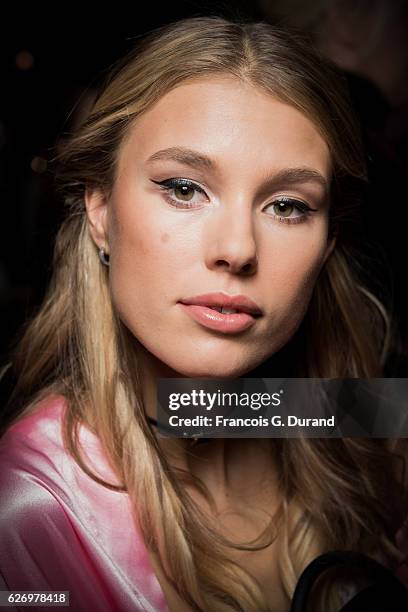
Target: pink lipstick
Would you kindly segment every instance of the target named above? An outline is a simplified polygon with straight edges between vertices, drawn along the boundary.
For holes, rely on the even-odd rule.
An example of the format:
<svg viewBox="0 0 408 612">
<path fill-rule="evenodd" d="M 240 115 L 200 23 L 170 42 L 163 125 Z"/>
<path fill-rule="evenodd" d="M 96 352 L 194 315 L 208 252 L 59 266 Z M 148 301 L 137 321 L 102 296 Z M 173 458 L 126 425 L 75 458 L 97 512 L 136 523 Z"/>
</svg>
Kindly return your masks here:
<svg viewBox="0 0 408 612">
<path fill-rule="evenodd" d="M 199 323 L 208 328 L 225 333 L 237 333 L 245 330 L 252 326 L 261 315 L 262 317 L 262 311 L 256 303 L 249 297 L 242 295 L 230 296 L 220 292 L 205 294 L 184 299 L 180 301 L 180 306 L 195 320 Z"/>
</svg>

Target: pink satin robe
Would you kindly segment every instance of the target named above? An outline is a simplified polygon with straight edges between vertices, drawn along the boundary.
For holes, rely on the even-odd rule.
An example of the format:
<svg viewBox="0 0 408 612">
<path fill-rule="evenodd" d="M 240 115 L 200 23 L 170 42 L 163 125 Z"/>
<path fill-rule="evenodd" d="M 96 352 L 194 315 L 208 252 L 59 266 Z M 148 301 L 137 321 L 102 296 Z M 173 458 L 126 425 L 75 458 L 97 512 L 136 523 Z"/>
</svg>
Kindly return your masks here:
<svg viewBox="0 0 408 612">
<path fill-rule="evenodd" d="M 26 416 L 10 427 L 0 442 L 0 590 L 58 590 L 70 592 L 70 611 L 119 612 L 125 611 L 168 612 L 168 607 L 159 582 L 153 571 L 144 543 L 132 520 L 128 495 L 102 486 L 86 475 L 64 448 L 61 433 L 61 417 L 66 405 L 63 397 L 54 395 L 47 398 L 34 413 Z M 80 438 L 84 449 L 91 460 L 90 464 L 102 478 L 113 484 L 119 484 L 108 465 L 98 439 L 87 427 L 81 425 Z"/>
</svg>

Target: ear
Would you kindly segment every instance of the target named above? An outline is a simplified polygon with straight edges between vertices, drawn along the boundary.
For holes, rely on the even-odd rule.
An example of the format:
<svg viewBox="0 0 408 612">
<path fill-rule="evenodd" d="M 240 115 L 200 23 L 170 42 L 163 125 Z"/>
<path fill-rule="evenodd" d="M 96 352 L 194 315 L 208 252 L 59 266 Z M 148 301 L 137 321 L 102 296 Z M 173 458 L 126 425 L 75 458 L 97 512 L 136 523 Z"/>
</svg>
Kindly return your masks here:
<svg viewBox="0 0 408 612">
<path fill-rule="evenodd" d="M 99 248 L 103 247 L 107 253 L 109 252 L 108 235 L 108 226 L 107 203 L 105 194 L 99 189 L 93 188 L 86 188 L 85 195 L 85 203 L 88 220 L 89 229 L 92 237 L 97 247 Z"/>
<path fill-rule="evenodd" d="M 326 249 L 323 260 L 323 264 L 325 263 L 335 248 L 337 236 L 333 236 L 327 243 Z"/>
</svg>

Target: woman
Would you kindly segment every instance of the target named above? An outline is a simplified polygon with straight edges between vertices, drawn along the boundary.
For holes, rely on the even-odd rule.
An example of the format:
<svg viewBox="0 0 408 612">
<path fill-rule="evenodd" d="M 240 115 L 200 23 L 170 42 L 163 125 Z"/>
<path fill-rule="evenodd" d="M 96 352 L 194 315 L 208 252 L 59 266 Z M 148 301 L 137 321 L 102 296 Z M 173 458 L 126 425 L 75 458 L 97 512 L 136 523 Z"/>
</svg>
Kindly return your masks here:
<svg viewBox="0 0 408 612">
<path fill-rule="evenodd" d="M 396 568 L 404 556 L 396 546 L 395 535 L 405 516 L 405 489 L 395 441 L 367 439 L 215 439 L 193 446 L 185 439 L 159 437 L 154 426 L 156 381 L 160 377 L 221 377 L 258 376 L 381 377 L 387 346 L 387 317 L 379 301 L 360 283 L 351 250 L 360 188 L 365 182 L 364 160 L 341 78 L 302 42 L 265 24 L 238 24 L 219 18 L 190 18 L 149 33 L 108 76 L 85 123 L 62 145 L 56 174 L 69 211 L 56 240 L 54 272 L 46 299 L 20 341 L 14 360 L 19 377 L 14 396 L 28 398 L 2 439 L 3 551 L 1 565 L 5 588 L 69 590 L 73 609 L 146 610 L 287 610 L 301 570 L 317 555 L 331 549 L 359 550 Z M 190 307 L 202 295 L 208 307 L 239 307 L 244 295 L 258 311 L 242 328 L 237 315 Z M 326 583 L 318 593 L 323 610 L 337 609 L 340 597 Z"/>
</svg>

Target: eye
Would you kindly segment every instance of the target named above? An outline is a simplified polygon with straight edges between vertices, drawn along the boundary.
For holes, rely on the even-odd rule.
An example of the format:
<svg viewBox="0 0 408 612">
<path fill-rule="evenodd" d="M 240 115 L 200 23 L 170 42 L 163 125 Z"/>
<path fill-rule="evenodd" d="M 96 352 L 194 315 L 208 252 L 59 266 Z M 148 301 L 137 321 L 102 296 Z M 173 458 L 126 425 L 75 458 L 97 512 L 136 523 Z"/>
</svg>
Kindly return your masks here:
<svg viewBox="0 0 408 612">
<path fill-rule="evenodd" d="M 152 182 L 159 185 L 166 193 L 166 199 L 173 205 L 182 208 L 189 208 L 202 203 L 202 198 L 197 201 L 196 194 L 202 194 L 207 197 L 204 190 L 197 184 L 187 179 L 179 178 L 172 178 L 162 181 L 156 181 L 152 180 Z"/>
<path fill-rule="evenodd" d="M 285 223 L 299 223 L 306 220 L 311 214 L 317 210 L 312 208 L 303 202 L 299 200 L 285 196 L 281 196 L 271 203 L 266 206 L 265 208 L 272 207 L 274 214 L 278 221 Z"/>
<path fill-rule="evenodd" d="M 203 196 L 208 202 L 208 196 L 202 187 L 188 179 L 175 177 L 160 181 L 150 180 L 157 185 L 165 192 L 164 197 L 171 205 L 181 209 L 195 208 L 203 203 Z M 272 207 L 274 214 L 270 216 L 275 217 L 277 221 L 289 224 L 292 223 L 299 223 L 306 220 L 311 213 L 317 210 L 312 208 L 305 203 L 299 200 L 285 196 L 280 196 L 264 208 Z"/>
</svg>

